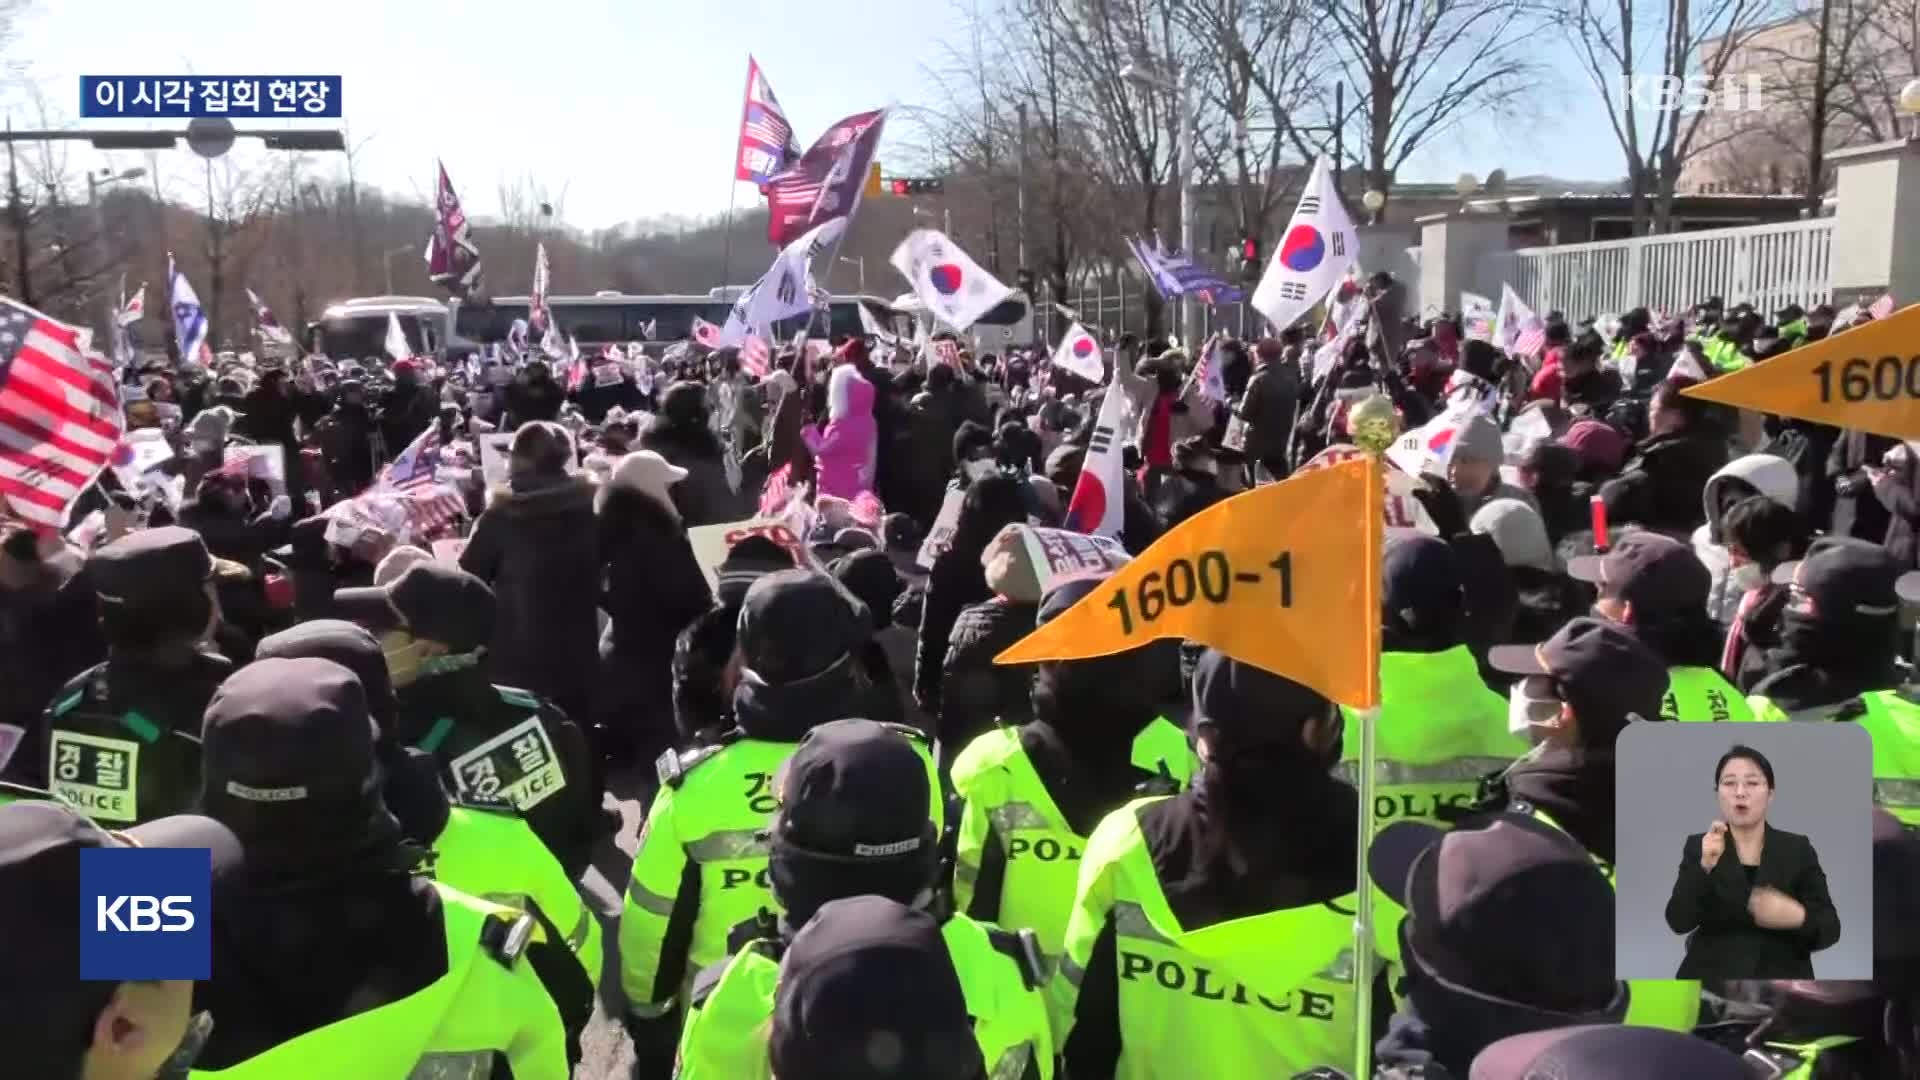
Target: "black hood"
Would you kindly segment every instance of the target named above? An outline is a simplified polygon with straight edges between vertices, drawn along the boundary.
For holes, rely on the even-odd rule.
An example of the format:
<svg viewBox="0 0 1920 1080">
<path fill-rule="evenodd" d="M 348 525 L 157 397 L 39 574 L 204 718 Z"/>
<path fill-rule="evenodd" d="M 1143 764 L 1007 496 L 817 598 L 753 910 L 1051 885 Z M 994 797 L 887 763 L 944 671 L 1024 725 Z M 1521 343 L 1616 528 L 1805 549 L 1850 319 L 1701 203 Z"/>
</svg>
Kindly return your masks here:
<svg viewBox="0 0 1920 1080">
<path fill-rule="evenodd" d="M 695 423 L 680 422 L 663 415 L 655 415 L 633 444 L 635 449 L 655 451 L 672 463 L 682 464 L 690 460 L 720 461 L 724 455 L 724 450 L 718 438 L 703 422 Z"/>
<path fill-rule="evenodd" d="M 1765 697 L 1788 713 L 1834 705 L 1863 693 L 1897 687 L 1902 680 L 1896 665 L 1898 625 L 1893 619 L 1863 619 L 1847 623 L 1819 621 L 1788 607 L 1781 615 L 1780 647 L 1766 653 L 1768 675 L 1753 687 L 1752 694 Z"/>
<path fill-rule="evenodd" d="M 733 698 L 735 724 L 749 737 L 776 742 L 796 742 L 817 725 L 838 719 L 853 718 L 862 711 L 869 684 L 865 668 L 851 651 L 821 673 L 808 678 L 777 684 L 766 683 L 743 672 Z"/>
<path fill-rule="evenodd" d="M 505 517 L 530 518 L 553 516 L 582 511 L 592 514 L 595 489 L 592 483 L 583 476 L 568 476 L 563 479 L 557 477 L 548 485 L 530 488 L 516 488 L 508 486 L 496 486 L 490 490 L 487 509 Z"/>
<path fill-rule="evenodd" d="M 1611 865 L 1615 857 L 1615 764 L 1613 750 L 1546 747 L 1515 765 L 1505 776 L 1506 787 L 1514 798 L 1524 799 L 1549 815 L 1559 826 L 1593 854 Z"/>
</svg>

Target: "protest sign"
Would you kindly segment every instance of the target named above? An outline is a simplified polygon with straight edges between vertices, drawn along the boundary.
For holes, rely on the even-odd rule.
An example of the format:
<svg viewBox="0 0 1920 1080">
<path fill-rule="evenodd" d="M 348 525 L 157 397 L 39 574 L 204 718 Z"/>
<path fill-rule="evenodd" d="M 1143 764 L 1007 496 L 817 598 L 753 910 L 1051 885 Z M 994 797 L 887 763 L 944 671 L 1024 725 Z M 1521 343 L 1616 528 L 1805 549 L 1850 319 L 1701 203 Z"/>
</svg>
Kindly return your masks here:
<svg viewBox="0 0 1920 1080">
<path fill-rule="evenodd" d="M 958 521 L 965 494 L 962 490 L 950 488 L 947 492 L 941 508 L 921 547 L 916 560 L 918 565 L 930 571 L 936 559 L 950 546 Z"/>
<path fill-rule="evenodd" d="M 1079 575 L 1112 571 L 1125 565 L 1130 557 L 1119 542 L 1110 538 L 1039 526 L 1023 526 L 1023 538 L 1043 595 L 1061 580 Z"/>
<path fill-rule="evenodd" d="M 797 566 L 811 565 L 812 558 L 803 538 L 784 517 L 756 517 L 736 522 L 696 527 L 688 530 L 688 539 L 698 562 L 707 577 L 710 586 L 717 587 L 719 567 L 733 546 L 747 537 L 757 535 L 770 539 L 794 556 Z"/>
<path fill-rule="evenodd" d="M 1382 466 L 1369 456 L 1234 495 L 1187 520 L 1118 571 L 1100 588 L 995 658 L 999 665 L 1108 656 L 1161 639 L 1182 638 L 1217 649 L 1238 660 L 1311 686 L 1335 701 L 1360 709 L 1378 705 L 1381 557 L 1384 529 Z"/>
</svg>

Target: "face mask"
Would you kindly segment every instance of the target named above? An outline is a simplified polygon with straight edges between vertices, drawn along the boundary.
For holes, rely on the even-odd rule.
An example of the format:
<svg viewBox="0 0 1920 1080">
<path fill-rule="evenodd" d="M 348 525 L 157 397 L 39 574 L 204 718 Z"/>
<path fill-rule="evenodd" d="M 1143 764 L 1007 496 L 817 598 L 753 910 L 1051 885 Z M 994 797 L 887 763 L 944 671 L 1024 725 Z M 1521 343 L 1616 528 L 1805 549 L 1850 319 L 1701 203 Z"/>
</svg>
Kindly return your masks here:
<svg viewBox="0 0 1920 1080">
<path fill-rule="evenodd" d="M 1526 736 L 1536 727 L 1550 723 L 1561 714 L 1561 703 L 1555 699 L 1528 696 L 1528 679 L 1522 679 L 1511 687 L 1509 694 L 1508 729 L 1511 734 Z"/>
<path fill-rule="evenodd" d="M 971 482 L 993 475 L 997 470 L 997 464 L 992 458 L 968 461 L 964 467 L 964 473 Z"/>
<path fill-rule="evenodd" d="M 1762 587 L 1768 582 L 1768 575 L 1757 563 L 1747 562 L 1734 567 L 1729 571 L 1727 580 L 1730 586 L 1742 594 Z"/>
<path fill-rule="evenodd" d="M 381 647 L 392 685 L 398 687 L 409 685 L 420 677 L 425 659 L 424 651 L 426 643 L 412 638 L 404 632 L 394 631 L 381 635 Z"/>
</svg>

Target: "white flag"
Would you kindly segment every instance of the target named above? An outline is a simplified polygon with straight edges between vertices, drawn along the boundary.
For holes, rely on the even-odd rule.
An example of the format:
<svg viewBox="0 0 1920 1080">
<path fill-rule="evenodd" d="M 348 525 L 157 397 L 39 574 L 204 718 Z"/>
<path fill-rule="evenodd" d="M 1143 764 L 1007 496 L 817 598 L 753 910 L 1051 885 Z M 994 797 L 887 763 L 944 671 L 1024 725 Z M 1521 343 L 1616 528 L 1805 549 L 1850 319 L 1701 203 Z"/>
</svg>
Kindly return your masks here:
<svg viewBox="0 0 1920 1080">
<path fill-rule="evenodd" d="M 1332 183 L 1326 158 L 1318 159 L 1280 244 L 1252 296 L 1252 305 L 1278 329 L 1285 329 L 1327 294 L 1344 275 L 1358 252 L 1356 232 Z"/>
<path fill-rule="evenodd" d="M 812 313 L 816 291 L 812 275 L 812 261 L 819 253 L 838 244 L 844 233 L 849 218 L 837 217 L 810 230 L 781 250 L 766 273 L 736 301 L 718 338 L 718 347 L 739 347 L 750 334 L 771 341 L 774 323 Z"/>
<path fill-rule="evenodd" d="M 170 302 L 181 363 L 193 363 L 201 361 L 203 352 L 207 349 L 208 321 L 196 293 L 183 273 L 179 272 L 169 253 L 169 282 Z"/>
<path fill-rule="evenodd" d="M 985 314 L 1006 300 L 1015 291 L 998 281 L 940 231 L 920 228 L 909 234 L 892 254 L 891 263 L 911 284 L 916 295 L 928 311 L 956 330 L 964 331 Z"/>
<path fill-rule="evenodd" d="M 1521 335 L 1530 330 L 1539 330 L 1542 326 L 1541 321 L 1510 286 L 1503 283 L 1501 302 L 1493 325 L 1492 342 L 1503 351 L 1513 352 Z"/>
<path fill-rule="evenodd" d="M 1090 382 L 1099 383 L 1107 377 L 1098 341 L 1077 322 L 1070 326 L 1052 358 L 1053 365 Z"/>
<path fill-rule="evenodd" d="M 410 358 L 412 355 L 409 344 L 395 313 L 390 312 L 385 342 L 385 349 L 396 361 Z"/>
<path fill-rule="evenodd" d="M 1120 382 L 1118 366 L 1109 381 L 1083 463 L 1066 512 L 1065 527 L 1071 530 L 1101 536 L 1120 536 L 1124 524 L 1124 446 L 1121 434 L 1126 428 L 1127 396 Z"/>
</svg>

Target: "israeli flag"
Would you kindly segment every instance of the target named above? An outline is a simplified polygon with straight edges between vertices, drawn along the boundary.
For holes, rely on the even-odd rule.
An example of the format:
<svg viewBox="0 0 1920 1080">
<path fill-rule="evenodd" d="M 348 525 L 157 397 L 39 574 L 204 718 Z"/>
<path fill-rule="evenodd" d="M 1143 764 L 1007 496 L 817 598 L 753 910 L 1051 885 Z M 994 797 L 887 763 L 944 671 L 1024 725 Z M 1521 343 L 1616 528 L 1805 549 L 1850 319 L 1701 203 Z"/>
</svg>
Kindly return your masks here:
<svg viewBox="0 0 1920 1080">
<path fill-rule="evenodd" d="M 204 310 L 193 288 L 183 274 L 179 272 L 170 252 L 168 258 L 169 295 L 171 312 L 182 363 L 197 362 L 206 346 L 209 328 Z"/>
</svg>

